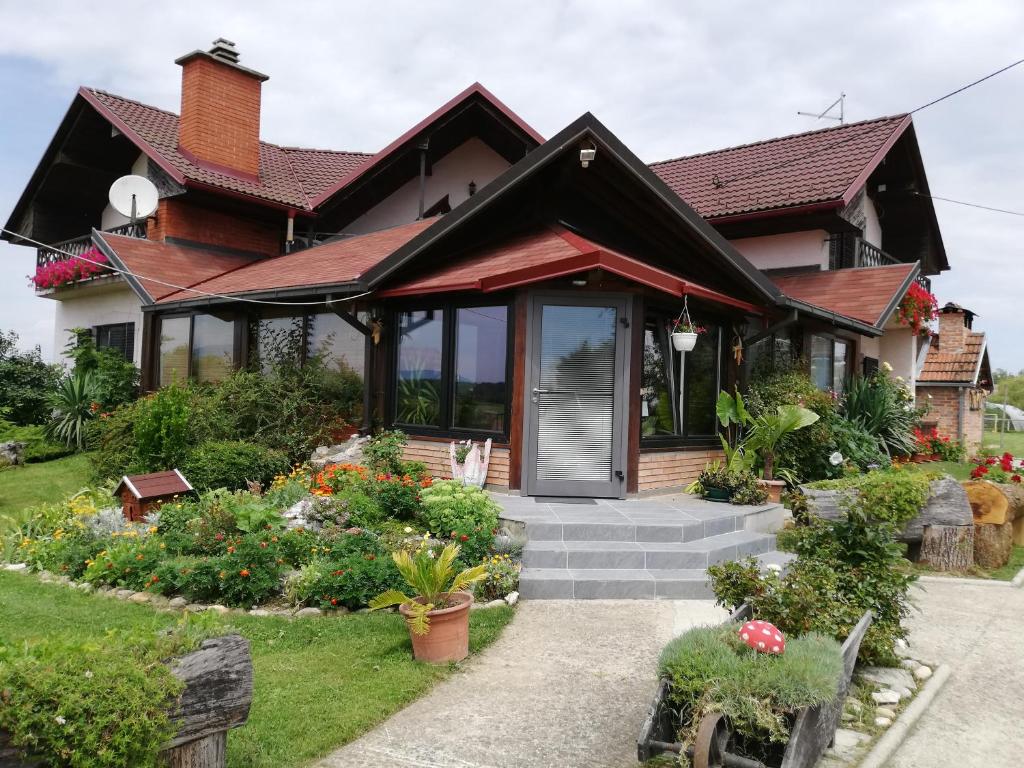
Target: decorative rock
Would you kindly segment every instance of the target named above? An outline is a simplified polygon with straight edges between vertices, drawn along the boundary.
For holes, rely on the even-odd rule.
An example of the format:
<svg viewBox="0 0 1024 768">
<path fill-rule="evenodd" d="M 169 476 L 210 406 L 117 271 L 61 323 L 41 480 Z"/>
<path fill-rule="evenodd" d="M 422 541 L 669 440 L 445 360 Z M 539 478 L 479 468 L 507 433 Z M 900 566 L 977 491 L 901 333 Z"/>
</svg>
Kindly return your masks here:
<svg viewBox="0 0 1024 768">
<path fill-rule="evenodd" d="M 876 717 L 874 720 L 874 724 L 879 727 L 887 727 L 892 724 L 892 719 L 887 717 Z"/>
<path fill-rule="evenodd" d="M 152 594 L 147 592 L 143 592 L 134 592 L 128 597 L 129 601 L 136 603 L 146 603 L 150 602 L 152 598 Z"/>
<path fill-rule="evenodd" d="M 519 591 L 514 591 L 506 595 L 504 599 L 507 605 L 512 606 L 516 605 L 519 599 Z"/>
<path fill-rule="evenodd" d="M 876 716 L 892 719 L 896 717 L 894 710 L 887 707 L 880 707 L 882 706 L 876 708 Z"/>
<path fill-rule="evenodd" d="M 119 599 L 125 600 L 130 598 L 134 594 L 134 590 L 123 589 L 119 589 L 113 594 Z"/>
<path fill-rule="evenodd" d="M 261 617 L 271 616 L 270 611 L 263 609 L 255 608 L 248 611 L 249 615 Z"/>
<path fill-rule="evenodd" d="M 902 687 L 914 689 L 916 685 L 910 672 L 902 668 L 868 667 L 860 671 L 860 676 L 864 679 L 868 680 L 880 687 L 898 691 Z"/>
<path fill-rule="evenodd" d="M 846 706 L 853 712 L 858 714 L 862 712 L 863 708 L 861 702 L 855 699 L 847 699 Z"/>
<path fill-rule="evenodd" d="M 903 638 L 899 638 L 895 640 L 894 647 L 898 649 L 906 650 L 909 646 L 908 642 Z"/>
<path fill-rule="evenodd" d="M 0 467 L 21 465 L 24 463 L 23 458 L 23 452 L 25 447 L 25 443 L 17 441 L 9 441 L 0 444 Z"/>
<path fill-rule="evenodd" d="M 857 717 L 852 713 L 847 711 L 843 711 L 841 715 L 842 722 L 852 722 Z"/>
<path fill-rule="evenodd" d="M 307 512 L 314 502 L 313 496 L 309 496 L 301 499 L 282 513 L 287 521 L 286 527 L 289 529 L 304 528 L 309 526 L 307 516 Z"/>
<path fill-rule="evenodd" d="M 3 569 L 9 571 L 23 571 L 27 569 L 27 563 L 8 563 L 3 565 Z"/>
<path fill-rule="evenodd" d="M 193 613 L 198 613 L 206 611 L 209 606 L 202 604 L 191 603 L 186 606 L 186 610 Z"/>
<path fill-rule="evenodd" d="M 173 598 L 168 601 L 168 607 L 174 609 L 183 609 L 188 605 L 188 601 L 183 597 L 178 596 Z"/>
<path fill-rule="evenodd" d="M 297 611 L 294 615 L 299 618 L 309 618 L 322 616 L 322 612 L 320 608 L 314 607 L 306 607 Z"/>
<path fill-rule="evenodd" d="M 900 665 L 902 668 L 910 670 L 912 672 L 922 665 L 916 659 L 910 658 L 904 658 L 900 660 Z"/>
<path fill-rule="evenodd" d="M 91 584 L 87 582 L 82 582 L 75 585 L 75 589 L 87 593 L 93 591 L 93 588 Z"/>
<path fill-rule="evenodd" d="M 898 704 L 901 697 L 896 691 L 886 690 L 871 693 L 871 697 L 876 704 L 884 705 L 893 704 Z"/>
<path fill-rule="evenodd" d="M 230 612 L 229 608 L 223 605 L 219 604 L 214 604 L 207 606 L 206 610 L 217 613 L 222 615 Z"/>
<path fill-rule="evenodd" d="M 912 698 L 913 696 L 913 691 L 908 687 L 900 687 L 896 689 L 896 691 L 900 698 L 900 700 Z"/>
<path fill-rule="evenodd" d="M 870 740 L 870 736 L 851 729 L 839 728 L 835 734 L 832 749 L 835 754 L 839 757 L 847 760 L 851 759 L 859 747 Z"/>
<path fill-rule="evenodd" d="M 924 665 L 920 665 L 914 670 L 913 675 L 917 680 L 922 681 L 926 680 L 932 676 L 933 672 L 931 668 Z"/>
<path fill-rule="evenodd" d="M 321 469 L 329 464 L 338 464 L 342 463 L 361 464 L 363 459 L 363 448 L 370 438 L 363 436 L 355 435 L 343 444 L 337 444 L 329 447 L 321 446 L 315 449 L 311 455 L 310 464 L 314 469 Z"/>
</svg>

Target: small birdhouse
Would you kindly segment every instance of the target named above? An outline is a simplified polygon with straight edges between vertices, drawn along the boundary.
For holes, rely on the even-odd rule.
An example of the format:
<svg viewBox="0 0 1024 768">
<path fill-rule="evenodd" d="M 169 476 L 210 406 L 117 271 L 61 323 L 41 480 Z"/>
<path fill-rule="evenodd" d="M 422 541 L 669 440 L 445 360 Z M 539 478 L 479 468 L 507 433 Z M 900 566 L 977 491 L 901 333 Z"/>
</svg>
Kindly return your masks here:
<svg viewBox="0 0 1024 768">
<path fill-rule="evenodd" d="M 194 493 L 194 489 L 178 469 L 173 469 L 168 471 L 122 477 L 114 493 L 122 500 L 124 517 L 128 520 L 134 522 L 142 521 L 148 513 L 157 509 L 164 503 L 182 495 Z"/>
</svg>

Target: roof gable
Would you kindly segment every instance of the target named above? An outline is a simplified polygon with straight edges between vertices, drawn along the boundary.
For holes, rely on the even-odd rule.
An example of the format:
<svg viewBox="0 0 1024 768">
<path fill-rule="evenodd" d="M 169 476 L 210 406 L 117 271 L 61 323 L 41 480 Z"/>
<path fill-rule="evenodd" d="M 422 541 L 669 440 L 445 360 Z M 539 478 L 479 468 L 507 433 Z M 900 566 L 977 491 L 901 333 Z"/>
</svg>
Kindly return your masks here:
<svg viewBox="0 0 1024 768">
<path fill-rule="evenodd" d="M 941 335 L 938 336 L 938 343 L 932 342 L 917 378 L 918 383 L 933 384 L 961 384 L 980 385 L 983 377 L 983 369 L 987 368 L 988 360 L 985 333 L 969 331 L 962 352 L 950 352 L 942 350 Z M 991 387 L 991 378 L 989 374 L 987 385 Z"/>
</svg>

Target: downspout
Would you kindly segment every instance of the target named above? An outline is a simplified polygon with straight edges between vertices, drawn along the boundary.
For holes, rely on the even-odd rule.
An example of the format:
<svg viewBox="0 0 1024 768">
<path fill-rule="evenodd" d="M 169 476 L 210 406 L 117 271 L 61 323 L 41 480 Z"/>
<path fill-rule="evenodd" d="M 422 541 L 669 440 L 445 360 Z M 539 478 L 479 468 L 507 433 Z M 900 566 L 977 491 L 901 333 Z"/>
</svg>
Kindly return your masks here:
<svg viewBox="0 0 1024 768">
<path fill-rule="evenodd" d="M 418 220 L 423 219 L 425 208 L 425 194 L 427 154 L 429 142 L 425 140 L 417 147 L 420 152 L 419 185 Z"/>
<path fill-rule="evenodd" d="M 959 399 L 957 425 L 958 440 L 962 443 L 965 439 L 964 428 L 964 416 L 965 394 L 965 388 L 961 387 L 958 389 L 959 393 Z"/>
</svg>

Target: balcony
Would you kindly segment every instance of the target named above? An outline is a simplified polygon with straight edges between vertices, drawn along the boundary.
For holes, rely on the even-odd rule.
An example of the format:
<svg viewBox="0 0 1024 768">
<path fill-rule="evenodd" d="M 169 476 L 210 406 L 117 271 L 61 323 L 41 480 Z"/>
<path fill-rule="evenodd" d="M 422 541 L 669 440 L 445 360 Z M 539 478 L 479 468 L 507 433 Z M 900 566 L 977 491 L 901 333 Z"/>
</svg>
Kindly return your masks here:
<svg viewBox="0 0 1024 768">
<path fill-rule="evenodd" d="M 106 270 L 100 271 L 81 278 L 70 280 L 65 277 L 58 283 L 39 283 L 40 278 L 49 270 L 52 276 L 52 266 L 86 254 L 95 248 L 90 234 L 55 243 L 37 248 L 36 291 L 41 292 L 72 283 L 86 282 L 104 275 Z M 146 239 L 146 227 L 144 223 L 119 225 L 104 231 L 113 234 L 142 239 Z"/>
<path fill-rule="evenodd" d="M 848 268 L 871 267 L 894 265 L 904 263 L 861 238 L 842 233 L 832 235 L 829 239 L 829 270 L 835 270 Z M 918 275 L 917 282 L 930 293 L 931 291 L 930 279 L 924 275 Z"/>
</svg>

